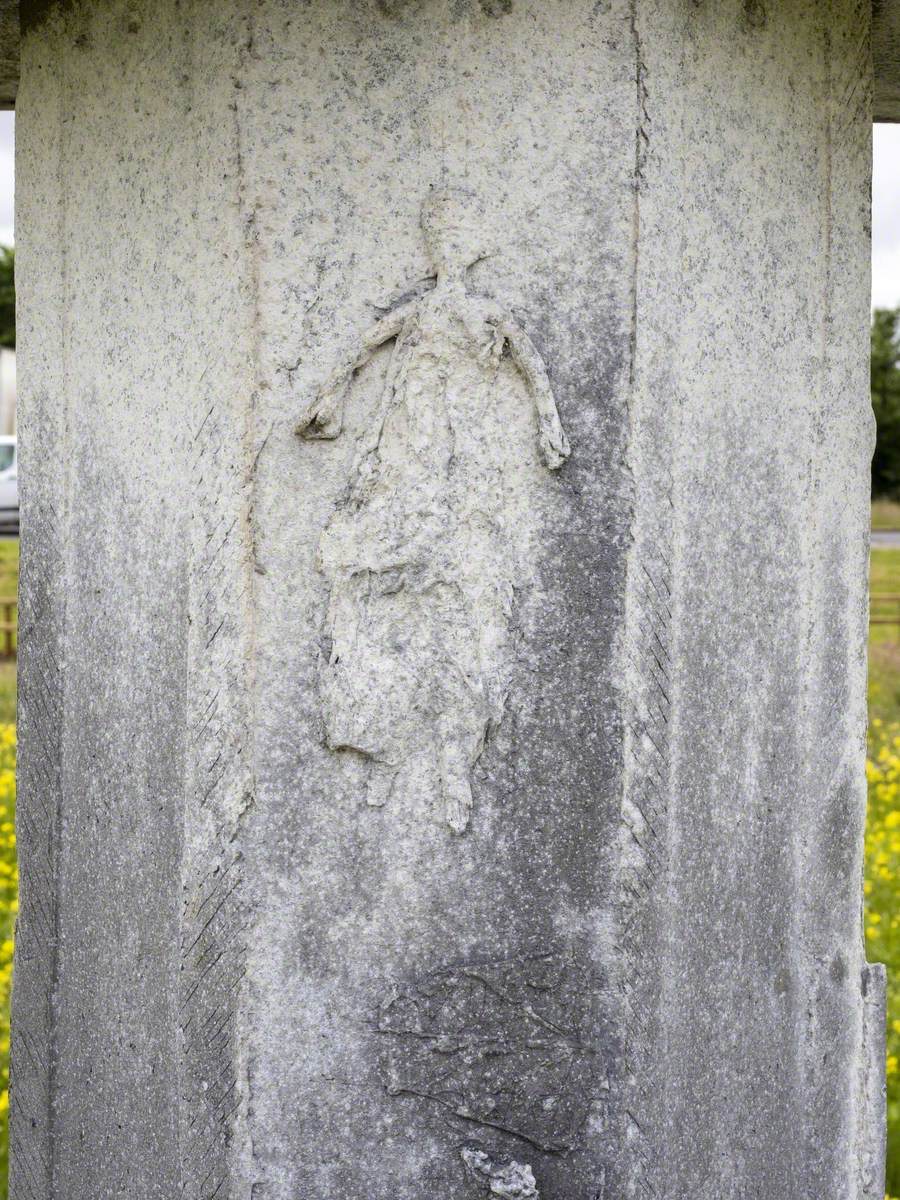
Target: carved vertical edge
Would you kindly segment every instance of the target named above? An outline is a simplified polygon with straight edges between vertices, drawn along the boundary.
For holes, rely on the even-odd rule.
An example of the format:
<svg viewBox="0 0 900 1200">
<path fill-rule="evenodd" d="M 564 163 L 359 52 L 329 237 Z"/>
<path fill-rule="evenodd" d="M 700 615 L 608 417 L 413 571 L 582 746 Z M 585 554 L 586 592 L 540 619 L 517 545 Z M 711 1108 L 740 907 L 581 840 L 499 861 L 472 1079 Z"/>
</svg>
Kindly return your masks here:
<svg viewBox="0 0 900 1200">
<path fill-rule="evenodd" d="M 179 1021 L 181 1042 L 180 1148 L 183 1196 L 189 1200 L 228 1200 L 250 1194 L 242 1181 L 249 1153 L 249 1086 L 244 1040 L 249 909 L 242 849 L 243 822 L 254 798 L 253 739 L 253 619 L 252 434 L 256 279 L 246 279 L 248 260 L 253 267 L 252 226 L 242 219 L 244 172 L 236 95 L 247 37 L 234 37 L 209 46 L 215 83 L 197 105 L 198 136 L 216 138 L 225 111 L 231 118 L 225 147 L 215 139 L 209 153 L 210 213 L 225 208 L 236 216 L 228 228 L 208 232 L 208 283 L 201 324 L 208 362 L 193 393 L 195 424 L 189 435 L 191 527 L 187 685 L 189 730 L 185 796 Z"/>
<path fill-rule="evenodd" d="M 640 365 L 639 293 L 641 285 L 641 199 L 651 131 L 648 90 L 639 23 L 638 1 L 632 0 L 631 27 L 634 47 L 636 101 L 633 218 L 633 264 L 630 392 L 631 418 L 629 458 L 634 506 L 631 549 L 628 555 L 624 631 L 622 641 L 625 752 L 619 845 L 619 893 L 622 1001 L 625 1060 L 622 1137 L 625 1167 L 623 1196 L 644 1198 L 657 1196 L 652 1170 L 655 1148 L 653 1125 L 657 1095 L 654 1056 L 659 995 L 660 930 L 657 918 L 657 893 L 666 871 L 666 835 L 672 693 L 670 652 L 673 611 L 673 538 L 670 422 L 657 410 Z"/>
<path fill-rule="evenodd" d="M 57 910 L 58 838 L 62 792 L 62 750 L 63 746 L 67 441 L 66 334 L 66 191 L 68 176 L 63 150 L 65 90 L 61 65 L 44 71 L 56 48 L 48 31 L 25 39 L 25 57 L 43 78 L 33 98 L 27 71 L 19 99 L 23 130 L 17 148 L 19 176 L 23 184 L 16 212 L 21 244 L 17 254 L 17 276 L 21 284 L 18 308 L 21 553 L 18 650 L 18 786 L 16 826 L 20 879 L 20 908 L 17 922 L 12 1006 L 9 1194 L 16 1200 L 52 1200 L 56 1195 L 53 1164 L 54 1002 L 58 948 Z"/>
<path fill-rule="evenodd" d="M 18 787 L 16 824 L 20 879 L 20 910 L 17 918 L 10 1065 L 10 1194 L 18 1200 L 45 1200 L 52 1196 L 52 1102 L 53 990 L 57 965 L 56 847 L 61 789 L 61 742 L 62 706 L 61 645 L 64 606 L 56 582 L 62 574 L 62 551 L 57 509 L 34 480 L 29 500 L 23 487 L 21 517 L 31 546 L 23 539 L 19 616 L 19 724 Z M 44 459 L 45 464 L 59 461 L 51 451 Z"/>
<path fill-rule="evenodd" d="M 659 481 L 661 518 L 649 513 L 637 514 L 628 567 L 624 645 L 627 698 L 624 727 L 625 759 L 619 844 L 621 980 L 625 1055 L 624 1151 L 628 1166 L 625 1196 L 645 1198 L 658 1196 L 651 1170 L 656 1151 L 653 1130 L 658 1088 L 654 1047 L 658 1046 L 657 1021 L 661 990 L 659 964 L 662 947 L 657 893 L 665 881 L 672 698 L 670 651 L 673 610 L 673 580 L 670 533 L 663 520 L 669 501 L 663 481 Z"/>
<path fill-rule="evenodd" d="M 22 455 L 23 477 L 28 477 L 28 461 L 44 460 L 37 476 L 22 488 L 21 514 L 23 531 L 19 615 L 18 787 L 16 825 L 20 880 L 20 910 L 17 918 L 11 1048 L 10 1145 L 10 1194 L 18 1200 L 46 1200 L 54 1195 L 52 1165 L 53 993 L 57 970 L 57 839 L 61 798 L 63 697 L 62 660 L 65 607 L 61 586 L 64 564 L 61 513 L 53 495 L 53 473 L 63 471 L 52 430 L 31 437 L 31 451 Z M 34 430 L 26 398 L 20 405 L 22 430 Z M 43 396 L 33 407 L 46 413 L 47 397 Z"/>
<path fill-rule="evenodd" d="M 863 1013 L 862 1051 L 858 1092 L 860 1113 L 857 1125 L 856 1153 L 857 1167 L 856 1194 L 859 1200 L 883 1200 L 884 1193 L 887 1106 L 886 1101 L 885 1028 L 886 1024 L 886 970 L 879 964 L 865 967 L 862 981 Z"/>
<path fill-rule="evenodd" d="M 823 167 L 822 392 L 817 416 L 821 439 L 815 484 L 806 519 L 812 534 L 808 550 L 811 608 L 819 617 L 811 637 L 812 661 L 821 660 L 824 677 L 810 673 L 809 685 L 822 698 L 809 729 L 810 761 L 821 764 L 810 791 L 818 807 L 835 806 L 832 822 L 848 830 L 849 850 L 836 868 L 812 874 L 819 925 L 806 939 L 823 962 L 825 953 L 843 940 L 859 950 L 850 957 L 857 1021 L 845 1020 L 836 1049 L 848 1056 L 849 1091 L 840 1137 L 841 1186 L 859 1200 L 884 1197 L 885 1101 L 885 968 L 867 963 L 860 921 L 863 837 L 866 812 L 865 749 L 868 618 L 867 590 L 870 466 L 874 435 L 869 386 L 870 258 L 871 213 L 870 187 L 873 80 L 871 36 L 872 5 L 866 0 L 830 0 L 823 13 L 824 100 Z M 831 566 L 835 540 L 840 544 L 838 577 Z M 819 1066 L 810 1054 L 810 1072 Z"/>
<path fill-rule="evenodd" d="M 246 964 L 246 913 L 239 823 L 253 793 L 245 699 L 246 641 L 243 607 L 248 583 L 241 479 L 233 463 L 236 413 L 213 403 L 193 438 L 193 561 L 190 584 L 191 627 L 188 676 L 189 758 L 184 832 L 183 899 L 179 1017 L 183 1057 L 182 1144 L 183 1194 L 193 1200 L 232 1196 L 229 1150 L 245 1094 L 240 1076 L 239 1009 Z"/>
</svg>

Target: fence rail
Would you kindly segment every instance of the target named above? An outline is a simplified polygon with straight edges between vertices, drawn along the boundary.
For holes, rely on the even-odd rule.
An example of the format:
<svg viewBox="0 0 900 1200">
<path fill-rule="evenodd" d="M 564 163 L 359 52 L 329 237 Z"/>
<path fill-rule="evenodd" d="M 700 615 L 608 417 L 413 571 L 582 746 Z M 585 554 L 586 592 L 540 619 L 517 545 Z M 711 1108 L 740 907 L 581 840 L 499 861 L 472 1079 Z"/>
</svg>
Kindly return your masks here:
<svg viewBox="0 0 900 1200">
<path fill-rule="evenodd" d="M 16 657 L 17 651 L 17 599 L 13 597 L 0 597 L 0 611 L 3 619 L 0 623 L 0 659 L 12 659 Z"/>
<path fill-rule="evenodd" d="M 886 625 L 897 626 L 900 633 L 900 593 L 871 593 L 870 598 L 870 614 L 869 621 L 870 625 Z M 894 609 L 894 613 L 883 611 L 886 609 Z"/>
</svg>

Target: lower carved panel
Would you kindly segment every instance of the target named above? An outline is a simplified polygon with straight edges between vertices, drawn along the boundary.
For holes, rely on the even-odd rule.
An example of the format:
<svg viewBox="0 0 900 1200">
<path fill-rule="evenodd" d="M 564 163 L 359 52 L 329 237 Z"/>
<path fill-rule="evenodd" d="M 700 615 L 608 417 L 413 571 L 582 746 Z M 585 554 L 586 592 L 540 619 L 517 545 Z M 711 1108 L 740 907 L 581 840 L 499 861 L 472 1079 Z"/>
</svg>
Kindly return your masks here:
<svg viewBox="0 0 900 1200">
<path fill-rule="evenodd" d="M 453 1132 L 471 1135 L 473 1127 L 509 1136 L 546 1154 L 564 1154 L 579 1146 L 596 1090 L 596 1055 L 589 1033 L 590 982 L 587 970 L 564 953 L 540 952 L 499 960 L 465 962 L 437 969 L 410 982 L 398 985 L 380 1007 L 377 1028 L 385 1043 L 381 1063 L 383 1083 L 390 1095 L 414 1097 L 444 1116 Z M 480 1172 L 475 1159 L 466 1165 L 471 1174 Z"/>
</svg>

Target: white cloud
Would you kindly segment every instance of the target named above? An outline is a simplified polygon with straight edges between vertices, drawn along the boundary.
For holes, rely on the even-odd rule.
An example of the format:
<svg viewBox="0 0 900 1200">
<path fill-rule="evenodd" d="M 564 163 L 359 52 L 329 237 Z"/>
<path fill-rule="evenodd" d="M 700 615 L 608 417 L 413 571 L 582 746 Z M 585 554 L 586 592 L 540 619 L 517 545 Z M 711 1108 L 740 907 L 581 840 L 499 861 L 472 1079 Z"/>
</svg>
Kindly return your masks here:
<svg viewBox="0 0 900 1200">
<path fill-rule="evenodd" d="M 14 244 L 14 130 L 15 114 L 11 111 L 0 111 L 0 244 Z"/>
</svg>

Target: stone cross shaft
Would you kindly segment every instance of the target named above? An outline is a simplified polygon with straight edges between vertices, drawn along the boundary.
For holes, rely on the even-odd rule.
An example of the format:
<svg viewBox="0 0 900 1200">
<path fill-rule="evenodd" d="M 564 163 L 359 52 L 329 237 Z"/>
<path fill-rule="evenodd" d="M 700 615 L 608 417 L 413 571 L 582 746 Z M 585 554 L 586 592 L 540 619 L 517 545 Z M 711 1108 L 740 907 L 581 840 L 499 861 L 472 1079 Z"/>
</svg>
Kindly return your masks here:
<svg viewBox="0 0 900 1200">
<path fill-rule="evenodd" d="M 22 889 L 15 962 L 10 1130 L 12 1200 L 749 1200 L 883 1200 L 883 971 L 866 963 L 861 928 L 869 491 L 870 138 L 873 116 L 900 118 L 900 2 L 829 0 L 26 0 L 0 3 L 0 99 L 16 105 L 18 326 L 22 552 L 18 835 Z"/>
</svg>

